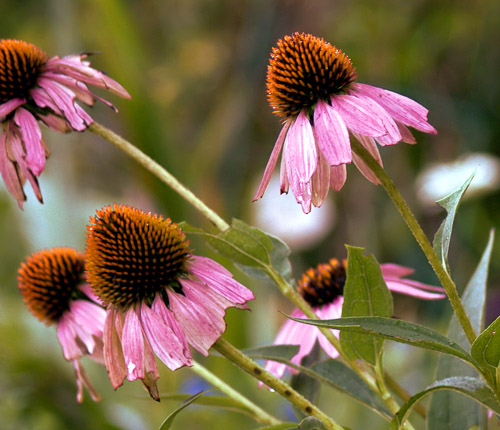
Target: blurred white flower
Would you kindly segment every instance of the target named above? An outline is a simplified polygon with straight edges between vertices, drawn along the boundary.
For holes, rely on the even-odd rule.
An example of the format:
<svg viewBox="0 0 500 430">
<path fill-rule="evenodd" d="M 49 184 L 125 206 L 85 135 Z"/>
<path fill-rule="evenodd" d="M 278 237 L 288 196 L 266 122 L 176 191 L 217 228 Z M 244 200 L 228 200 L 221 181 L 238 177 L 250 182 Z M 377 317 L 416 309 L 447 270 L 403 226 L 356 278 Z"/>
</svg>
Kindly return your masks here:
<svg viewBox="0 0 500 430">
<path fill-rule="evenodd" d="M 325 235 L 329 233 L 334 225 L 336 217 L 336 211 L 333 203 L 331 199 L 327 198 L 320 210 L 305 214 L 297 203 L 293 195 L 284 194 L 276 198 L 276 193 L 279 193 L 280 183 L 279 175 L 273 175 L 271 179 L 268 187 L 271 191 L 262 198 L 252 204 L 252 214 L 253 222 L 256 226 L 269 233 L 277 236 L 282 239 L 294 250 L 305 249 L 313 246 L 321 240 Z"/>
<path fill-rule="evenodd" d="M 500 184 L 500 159 L 490 154 L 484 153 L 472 153 L 463 156 L 452 162 L 432 165 L 423 171 L 417 178 L 417 194 L 421 202 L 426 205 L 434 205 L 436 201 L 446 196 L 461 186 L 474 171 L 477 171 L 464 197 L 466 198 L 474 195 L 487 193 L 499 188 Z"/>
</svg>

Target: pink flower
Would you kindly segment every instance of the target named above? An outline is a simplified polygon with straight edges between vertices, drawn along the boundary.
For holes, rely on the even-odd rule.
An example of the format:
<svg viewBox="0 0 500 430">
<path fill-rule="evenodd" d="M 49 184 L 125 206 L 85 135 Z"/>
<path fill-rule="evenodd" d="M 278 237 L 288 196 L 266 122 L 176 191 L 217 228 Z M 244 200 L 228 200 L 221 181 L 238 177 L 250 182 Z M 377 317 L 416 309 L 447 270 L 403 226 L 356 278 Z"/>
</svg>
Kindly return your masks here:
<svg viewBox="0 0 500 430">
<path fill-rule="evenodd" d="M 21 207 L 26 199 L 23 188 L 26 179 L 29 181 L 39 201 L 43 201 L 37 178 L 43 171 L 49 152 L 42 138 L 38 120 L 50 128 L 59 132 L 64 132 L 72 130 L 83 131 L 93 122 L 92 118 L 84 111 L 76 101 L 92 106 L 96 98 L 116 110 L 112 104 L 94 94 L 88 89 L 87 83 L 105 89 L 121 97 L 130 98 L 129 94 L 119 84 L 102 73 L 90 67 L 90 62 L 84 60 L 89 54 L 75 54 L 60 58 L 56 56 L 48 59 L 45 53 L 32 44 L 21 41 L 0 39 L 0 173 L 8 190 Z"/>
<path fill-rule="evenodd" d="M 328 264 L 320 264 L 315 268 L 307 269 L 298 284 L 298 290 L 303 297 L 313 308 L 319 319 L 325 320 L 340 318 L 342 313 L 343 297 L 343 290 L 346 278 L 346 261 L 340 262 L 336 259 L 331 259 Z M 332 359 L 338 357 L 338 352 L 316 326 L 312 326 L 287 319 L 281 327 L 273 344 L 291 344 L 299 346 L 299 352 L 291 359 L 292 363 L 299 365 L 304 357 L 310 353 L 317 340 L 322 348 Z M 396 292 L 428 300 L 434 300 L 446 297 L 442 288 L 424 284 L 408 279 L 402 278 L 413 273 L 413 269 L 393 264 L 382 264 L 380 267 L 385 281 L 389 289 Z M 288 368 L 285 364 L 267 360 L 265 368 L 276 377 L 281 378 L 287 368 L 294 374 L 298 372 L 294 369 Z M 295 318 L 307 318 L 299 309 L 295 309 L 290 315 Z M 338 338 L 339 331 L 331 329 Z"/>
<path fill-rule="evenodd" d="M 401 141 L 412 144 L 417 143 L 407 127 L 412 127 L 423 132 L 435 134 L 436 130 L 427 122 L 427 109 L 411 99 L 390 91 L 354 82 L 356 78 L 355 68 L 344 53 L 320 38 L 307 34 L 296 33 L 278 41 L 278 45 L 273 49 L 267 75 L 268 99 L 275 113 L 285 118 L 283 127 L 274 147 L 253 201 L 262 197 L 268 185 L 279 156 L 283 149 L 281 164 L 281 193 L 288 193 L 289 187 L 305 213 L 311 212 L 311 204 L 319 208 L 326 198 L 330 187 L 339 192 L 346 180 L 346 164 L 354 162 L 363 175 L 373 183 L 378 184 L 378 179 L 357 155 L 351 151 L 349 131 L 362 144 L 382 166 L 381 158 L 375 142 L 383 146 L 396 144 Z"/>
<path fill-rule="evenodd" d="M 141 380 L 153 399 L 160 400 L 156 382 L 159 376 L 154 354 L 171 370 L 193 365 L 189 345 L 205 355 L 226 329 L 225 312 L 228 307 L 248 309 L 246 302 L 254 298 L 252 292 L 235 280 L 229 271 L 211 259 L 192 255 L 188 249 L 189 243 L 180 228 L 170 220 L 123 205 L 113 205 L 98 211 L 95 217 L 91 217 L 87 241 L 88 277 L 95 293 L 108 308 L 104 333 L 104 359 L 112 385 L 115 389 L 122 385 L 126 376 L 129 381 Z"/>
<path fill-rule="evenodd" d="M 85 262 L 83 254 L 70 248 L 55 248 L 36 252 L 29 257 L 21 265 L 18 272 L 18 287 L 25 303 L 31 313 L 41 321 L 47 324 L 55 324 L 57 328 L 57 336 L 63 351 L 64 358 L 73 364 L 78 389 L 77 394 L 77 399 L 80 404 L 83 400 L 83 386 L 88 390 L 93 400 L 98 401 L 100 397 L 91 384 L 80 362 L 80 358 L 86 355 L 90 356 L 96 362 L 104 364 L 102 339 L 106 312 L 99 304 L 98 300 L 84 279 L 84 266 Z"/>
</svg>

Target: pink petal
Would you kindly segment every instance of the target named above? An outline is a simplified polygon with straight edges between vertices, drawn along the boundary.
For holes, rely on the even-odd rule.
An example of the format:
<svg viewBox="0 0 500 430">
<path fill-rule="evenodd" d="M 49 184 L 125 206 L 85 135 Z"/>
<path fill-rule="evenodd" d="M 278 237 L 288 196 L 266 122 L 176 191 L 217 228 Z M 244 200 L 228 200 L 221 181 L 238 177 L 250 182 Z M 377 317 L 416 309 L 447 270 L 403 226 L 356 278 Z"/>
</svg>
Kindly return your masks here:
<svg viewBox="0 0 500 430">
<path fill-rule="evenodd" d="M 398 127 L 402 137 L 402 141 L 409 144 L 415 144 L 417 143 L 415 138 L 410 131 L 406 126 L 398 122 L 396 123 Z"/>
<path fill-rule="evenodd" d="M 436 134 L 436 130 L 427 121 L 428 110 L 424 107 L 411 99 L 394 92 L 364 84 L 357 83 L 353 85 L 355 90 L 364 95 L 373 99 L 380 105 L 397 121 L 405 125 L 410 126 L 416 129 L 427 133 Z"/>
<path fill-rule="evenodd" d="M 70 309 L 76 323 L 86 329 L 90 333 L 96 336 L 102 336 L 106 315 L 106 311 L 97 305 L 85 300 L 75 300 L 70 303 Z"/>
<path fill-rule="evenodd" d="M 156 382 L 159 378 L 159 374 L 155 359 L 154 354 L 149 342 L 144 343 L 145 351 L 144 349 L 145 367 L 145 375 L 142 381 L 143 384 L 146 388 L 152 398 L 157 401 L 160 401 L 160 398 L 158 388 Z"/>
<path fill-rule="evenodd" d="M 167 290 L 170 307 L 176 319 L 183 328 L 186 338 L 191 345 L 201 353 L 207 356 L 210 348 L 225 330 L 224 311 L 219 308 L 208 309 L 203 303 L 204 301 L 203 297 L 193 300 L 186 294 L 186 296 Z M 183 291 L 186 293 L 189 289 L 189 282 L 186 287 L 183 282 Z"/>
<path fill-rule="evenodd" d="M 19 126 L 26 149 L 26 161 L 28 166 L 35 176 L 39 176 L 43 170 L 45 163 L 45 151 L 41 141 L 42 138 L 39 126 L 34 116 L 30 112 L 23 108 L 18 108 L 15 113 L 14 118 L 15 123 Z"/>
<path fill-rule="evenodd" d="M 342 188 L 346 180 L 347 175 L 346 171 L 346 167 L 345 165 L 341 165 L 339 166 L 334 166 L 330 167 L 330 184 L 331 188 L 335 191 L 340 191 Z"/>
<path fill-rule="evenodd" d="M 120 311 L 112 307 L 108 309 L 103 337 L 104 341 L 104 357 L 106 366 L 111 383 L 115 390 L 122 385 L 127 373 L 119 334 L 116 327 L 120 322 L 116 320 L 121 319 Z"/>
<path fill-rule="evenodd" d="M 275 144 L 270 157 L 267 164 L 261 181 L 257 191 L 252 201 L 255 201 L 261 198 L 267 188 L 283 145 L 286 135 L 292 121 L 287 120 L 284 125 L 281 131 Z"/>
<path fill-rule="evenodd" d="M 196 276 L 200 280 L 223 296 L 233 304 L 243 304 L 250 300 L 254 299 L 253 292 L 232 278 L 232 274 L 222 266 L 216 262 L 206 257 L 193 256 L 188 263 L 188 270 Z"/>
<path fill-rule="evenodd" d="M 101 397 L 92 385 L 84 369 L 79 360 L 73 360 L 72 362 L 73 364 L 77 386 L 77 399 L 78 403 L 83 403 L 83 386 L 87 389 L 93 401 L 100 401 Z"/>
<path fill-rule="evenodd" d="M 372 104 L 367 102 L 366 99 L 357 97 L 352 95 L 335 95 L 331 100 L 332 108 L 338 112 L 350 131 L 357 133 L 374 137 L 382 136 L 387 133 L 379 114 L 379 111 L 375 111 Z"/>
<path fill-rule="evenodd" d="M 64 358 L 69 361 L 80 358 L 88 352 L 85 346 L 78 343 L 76 340 L 78 336 L 75 330 L 75 325 L 71 313 L 66 312 L 59 321 L 57 327 L 57 336 L 63 351 Z"/>
<path fill-rule="evenodd" d="M 140 320 L 135 307 L 130 307 L 125 313 L 125 318 L 122 335 L 122 344 L 123 354 L 127 371 L 127 380 L 132 381 L 144 378 L 144 340 Z"/>
<path fill-rule="evenodd" d="M 173 371 L 185 365 L 192 366 L 192 361 L 188 350 L 186 351 L 185 345 L 159 315 L 145 304 L 141 305 L 141 316 L 145 333 L 153 350 L 163 363 Z"/>
<path fill-rule="evenodd" d="M 427 292 L 422 290 L 420 285 L 419 288 L 415 287 L 412 282 L 405 282 L 405 280 L 397 280 L 385 279 L 386 284 L 388 288 L 392 291 L 411 296 L 423 299 L 431 300 L 435 300 L 444 298 L 447 296 L 444 294 L 440 294 Z"/>
<path fill-rule="evenodd" d="M 320 207 L 326 199 L 330 186 L 330 167 L 327 161 L 321 152 L 319 154 L 319 159 L 317 168 L 312 178 L 312 204 L 316 207 Z"/>
<path fill-rule="evenodd" d="M 20 106 L 26 103 L 26 99 L 22 98 L 14 98 L 2 104 L 0 104 L 0 122 L 4 121 L 7 115 L 8 115 L 15 110 Z"/>
<path fill-rule="evenodd" d="M 352 159 L 350 143 L 348 130 L 346 125 L 339 114 L 333 108 L 323 101 L 319 100 L 314 111 L 314 128 L 317 145 L 330 166 L 336 166 L 342 164 L 350 163 Z"/>
<path fill-rule="evenodd" d="M 75 96 L 74 92 L 59 83 L 49 79 L 40 78 L 38 80 L 39 85 L 43 88 L 52 99 L 74 130 L 81 131 L 85 130 L 89 124 L 84 121 L 77 111 L 77 106 L 74 102 Z"/>
<path fill-rule="evenodd" d="M 22 205 L 26 198 L 19 176 L 14 163 L 8 157 L 6 145 L 6 133 L 2 132 L 0 127 L 0 173 L 4 181 L 6 187 L 10 194 L 17 200 L 22 210 Z"/>
<path fill-rule="evenodd" d="M 379 151 L 375 142 L 373 138 L 361 135 L 354 134 L 355 138 L 363 145 L 377 162 L 382 166 L 382 160 Z M 372 171 L 359 156 L 355 153 L 353 153 L 353 159 L 354 163 L 360 172 L 371 182 L 376 185 L 380 185 L 380 182 L 376 176 Z"/>
<path fill-rule="evenodd" d="M 343 296 L 340 296 L 333 302 L 314 309 L 318 317 L 322 320 L 326 320 L 340 318 L 342 313 Z M 319 343 L 324 351 L 332 358 L 336 358 L 340 355 L 338 352 L 322 333 L 318 330 L 318 339 Z M 331 331 L 338 339 L 339 335 L 339 331 L 331 329 Z"/>
<path fill-rule="evenodd" d="M 282 193 L 288 194 L 289 188 L 288 176 L 287 176 L 285 159 L 283 156 L 281 160 L 280 173 L 280 194 L 284 194 Z"/>
<path fill-rule="evenodd" d="M 404 277 L 412 274 L 416 271 L 412 268 L 390 263 L 386 263 L 380 265 L 381 270 L 384 277 Z"/>
</svg>

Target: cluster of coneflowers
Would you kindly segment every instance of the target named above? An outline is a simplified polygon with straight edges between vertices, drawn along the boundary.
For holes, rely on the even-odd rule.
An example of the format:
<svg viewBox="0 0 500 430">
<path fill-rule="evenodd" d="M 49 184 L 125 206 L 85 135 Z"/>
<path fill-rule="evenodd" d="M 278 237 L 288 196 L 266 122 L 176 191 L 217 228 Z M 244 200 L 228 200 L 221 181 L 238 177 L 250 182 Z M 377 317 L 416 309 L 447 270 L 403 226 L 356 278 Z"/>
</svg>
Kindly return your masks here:
<svg viewBox="0 0 500 430">
<path fill-rule="evenodd" d="M 29 310 L 42 322 L 55 325 L 65 359 L 73 363 L 78 387 L 78 401 L 82 400 L 83 386 L 88 389 L 93 399 L 99 399 L 79 362 L 86 355 L 105 366 L 115 390 L 126 378 L 131 381 L 139 379 L 153 398 L 158 400 L 156 355 L 171 371 L 193 364 L 191 347 L 205 356 L 225 331 L 224 313 L 229 306 L 248 310 L 247 302 L 255 297 L 250 290 L 235 280 L 229 271 L 213 260 L 192 254 L 187 238 L 177 224 L 167 218 L 127 206 L 115 204 L 101 209 L 89 220 L 86 253 L 66 247 L 35 252 L 22 263 L 18 273 L 19 289 Z M 350 149 L 350 133 L 382 164 L 376 144 L 393 145 L 399 142 L 416 143 L 408 127 L 429 133 L 436 133 L 427 120 L 427 110 L 412 100 L 392 92 L 356 82 L 355 70 L 347 55 L 323 40 L 311 35 L 295 33 L 280 40 L 272 52 L 267 79 L 269 101 L 275 113 L 284 119 L 284 125 L 273 150 L 255 199 L 263 195 L 281 152 L 281 192 L 291 190 L 305 213 L 324 202 L 329 189 L 341 190 L 346 178 L 346 165 L 352 161 L 371 182 L 379 183 L 369 167 Z M 0 40 L 0 172 L 8 190 L 21 207 L 26 198 L 22 187 L 29 181 L 38 199 L 43 202 L 38 182 L 49 152 L 41 136 L 40 123 L 58 132 L 83 131 L 94 121 L 78 102 L 91 106 L 96 99 L 113 106 L 89 90 L 88 84 L 103 88 L 123 97 L 130 97 L 118 83 L 91 67 L 84 54 L 49 58 L 35 45 L 15 40 Z M 332 259 L 305 272 L 298 284 L 298 291 L 321 319 L 340 318 L 346 274 L 345 262 Z M 297 364 L 309 353 L 317 341 L 330 357 L 336 358 L 339 354 L 318 328 L 288 320 L 278 334 L 274 343 L 298 344 L 301 348 L 292 361 Z M 443 298 L 442 289 L 404 278 L 414 271 L 404 266 L 385 264 L 380 267 L 387 286 L 393 291 L 425 299 Z M 281 378 L 287 366 L 269 361 L 265 367 L 273 374 Z M 304 317 L 297 309 L 291 316 Z"/>
</svg>

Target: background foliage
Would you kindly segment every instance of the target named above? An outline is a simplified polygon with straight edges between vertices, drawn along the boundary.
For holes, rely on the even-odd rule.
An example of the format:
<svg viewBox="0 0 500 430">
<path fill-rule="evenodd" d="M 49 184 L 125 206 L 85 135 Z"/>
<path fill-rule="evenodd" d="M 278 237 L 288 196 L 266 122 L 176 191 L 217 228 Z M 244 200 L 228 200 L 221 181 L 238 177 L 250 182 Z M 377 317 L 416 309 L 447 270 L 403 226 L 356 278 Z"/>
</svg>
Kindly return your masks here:
<svg viewBox="0 0 500 430">
<path fill-rule="evenodd" d="M 441 223 L 442 211 L 417 199 L 417 174 L 434 163 L 452 162 L 465 153 L 484 152 L 500 157 L 500 86 L 497 79 L 500 68 L 500 3 L 496 0 L 331 1 L 201 0 L 168 1 L 140 0 L 27 0 L 0 4 L 0 37 L 22 39 L 36 44 L 52 56 L 84 51 L 102 53 L 92 57 L 93 64 L 127 87 L 133 101 L 112 99 L 120 111 L 119 115 L 98 104 L 92 110 L 93 117 L 125 136 L 178 177 L 227 220 L 234 216 L 252 224 L 264 202 L 250 202 L 281 125 L 266 103 L 265 76 L 269 53 L 278 38 L 298 30 L 320 36 L 346 52 L 357 67 L 359 81 L 390 89 L 414 98 L 430 109 L 429 119 L 439 132 L 437 136 L 417 134 L 418 146 L 400 145 L 382 150 L 385 166 L 407 198 L 430 237 Z M 4 189 L 0 188 L 0 361 L 0 415 L 5 429 L 155 429 L 178 403 L 165 399 L 159 405 L 148 398 L 138 383 L 127 383 L 114 394 L 103 368 L 86 362 L 104 400 L 96 405 L 87 398 L 83 405 L 77 405 L 71 365 L 64 361 L 53 328 L 41 325 L 25 309 L 16 288 L 16 270 L 21 260 L 32 251 L 53 246 L 85 247 L 85 227 L 90 215 L 108 203 L 126 203 L 205 227 L 205 222 L 168 189 L 109 144 L 88 133 L 61 136 L 44 129 L 44 138 L 53 153 L 40 180 L 46 204 L 38 206 L 32 194 L 22 213 Z M 329 211 L 337 215 L 319 224 L 325 229 L 314 244 L 303 242 L 301 227 L 285 240 L 292 244 L 293 276 L 298 277 L 308 266 L 346 255 L 345 243 L 364 247 L 380 261 L 415 266 L 420 281 L 437 283 L 420 252 L 382 190 L 367 182 L 354 168 L 348 168 L 348 181 L 342 192 L 331 196 Z M 457 216 L 450 254 L 450 267 L 460 289 L 464 287 L 483 251 L 490 227 L 499 226 L 500 194 L 498 187 L 477 198 L 465 199 Z M 240 347 L 270 344 L 283 318 L 276 310 L 291 311 L 269 283 L 251 281 L 257 297 L 250 312 L 229 311 L 227 337 Z M 424 388 L 431 380 L 436 356 L 400 344 L 391 346 L 385 362 L 411 391 Z M 219 428 L 255 429 L 254 421 L 235 413 L 196 406 L 185 409 L 177 418 L 174 428 L 205 429 L 216 423 Z M 281 401 L 218 357 L 198 358 L 227 381 L 238 381 L 241 390 L 284 418 L 293 414 Z M 325 389 L 322 407 L 350 428 L 363 428 L 363 421 L 384 429 L 387 424 L 339 394 Z M 419 303 L 411 298 L 396 297 L 395 314 L 409 320 L 430 321 L 444 333 L 451 312 L 447 303 Z M 185 368 L 174 373 L 162 367 L 159 387 L 163 393 L 194 393 L 207 387 Z M 493 250 L 487 313 L 490 322 L 499 313 L 500 247 Z M 287 199 L 276 189 L 267 191 L 283 207 Z M 192 244 L 198 254 L 212 252 L 194 238 Z"/>
</svg>

